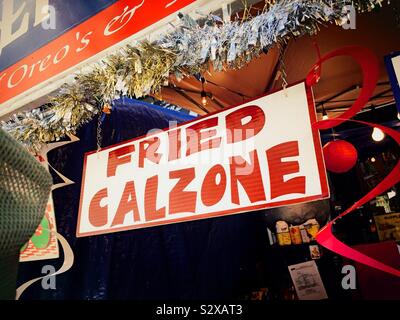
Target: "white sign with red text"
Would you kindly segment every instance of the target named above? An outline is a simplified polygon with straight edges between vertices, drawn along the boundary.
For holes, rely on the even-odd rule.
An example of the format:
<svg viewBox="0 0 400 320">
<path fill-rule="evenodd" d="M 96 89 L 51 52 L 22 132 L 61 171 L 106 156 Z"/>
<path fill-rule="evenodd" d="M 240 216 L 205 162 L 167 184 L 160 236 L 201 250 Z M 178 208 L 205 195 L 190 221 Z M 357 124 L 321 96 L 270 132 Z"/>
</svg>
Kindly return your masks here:
<svg viewBox="0 0 400 320">
<path fill-rule="evenodd" d="M 311 128 L 316 119 L 311 90 L 301 83 L 291 87 L 237 106 L 228 108 L 195 120 L 128 141 L 86 154 L 83 173 L 77 236 L 86 236 L 227 215 L 325 198 L 329 197 L 329 192 L 318 130 Z"/>
</svg>

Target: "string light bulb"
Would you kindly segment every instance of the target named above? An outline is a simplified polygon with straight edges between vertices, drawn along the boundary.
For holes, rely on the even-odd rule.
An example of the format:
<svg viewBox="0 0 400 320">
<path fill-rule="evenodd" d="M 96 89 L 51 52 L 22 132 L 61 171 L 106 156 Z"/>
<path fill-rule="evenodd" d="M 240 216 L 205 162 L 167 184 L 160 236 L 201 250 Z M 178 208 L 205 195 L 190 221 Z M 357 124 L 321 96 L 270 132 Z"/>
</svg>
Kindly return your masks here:
<svg viewBox="0 0 400 320">
<path fill-rule="evenodd" d="M 204 107 L 205 106 L 207 105 L 207 96 L 205 91 L 201 91 L 201 101 Z"/>
<path fill-rule="evenodd" d="M 384 132 L 380 129 L 376 127 L 374 127 L 373 131 L 371 136 L 374 141 L 378 142 L 382 141 L 385 137 L 385 136 Z"/>
<path fill-rule="evenodd" d="M 207 100 L 207 95 L 204 89 L 205 78 L 203 77 L 201 77 L 202 88 L 201 95 L 201 104 L 202 102 L 203 106 L 206 106 L 208 101 Z"/>
<path fill-rule="evenodd" d="M 326 120 L 330 118 L 329 117 L 323 105 L 322 106 L 322 120 Z"/>
</svg>

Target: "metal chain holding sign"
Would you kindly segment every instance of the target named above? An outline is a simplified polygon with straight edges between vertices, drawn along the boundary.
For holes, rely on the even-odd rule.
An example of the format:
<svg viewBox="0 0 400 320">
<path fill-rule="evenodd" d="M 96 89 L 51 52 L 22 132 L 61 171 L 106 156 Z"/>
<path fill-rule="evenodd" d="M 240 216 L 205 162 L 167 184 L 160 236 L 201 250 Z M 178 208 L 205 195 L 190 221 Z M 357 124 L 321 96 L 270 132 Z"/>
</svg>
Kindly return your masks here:
<svg viewBox="0 0 400 320">
<path fill-rule="evenodd" d="M 96 139 L 97 151 L 100 151 L 102 142 L 102 131 L 101 126 L 103 114 L 102 112 L 99 112 L 97 126 Z"/>
<path fill-rule="evenodd" d="M 286 94 L 286 89 L 288 85 L 286 69 L 286 64 L 285 66 L 284 58 L 287 46 L 287 44 L 285 43 L 280 43 L 278 44 L 279 48 L 279 69 L 280 75 L 282 82 L 282 88 Z"/>
</svg>

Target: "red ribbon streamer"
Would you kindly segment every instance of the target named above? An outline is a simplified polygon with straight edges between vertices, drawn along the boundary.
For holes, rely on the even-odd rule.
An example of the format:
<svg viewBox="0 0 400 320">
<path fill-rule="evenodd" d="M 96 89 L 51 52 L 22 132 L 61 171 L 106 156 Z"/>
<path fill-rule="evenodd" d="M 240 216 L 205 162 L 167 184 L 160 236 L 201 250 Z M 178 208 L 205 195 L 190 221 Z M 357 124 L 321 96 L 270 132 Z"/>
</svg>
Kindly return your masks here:
<svg viewBox="0 0 400 320">
<path fill-rule="evenodd" d="M 385 264 L 347 246 L 336 238 L 332 233 L 332 225 L 337 220 L 370 201 L 400 181 L 400 161 L 398 161 L 396 165 L 388 175 L 374 188 L 349 208 L 327 224 L 324 228 L 322 228 L 316 236 L 316 240 L 318 243 L 336 253 L 353 260 L 396 276 L 400 276 L 400 271 Z M 400 145 L 400 133 L 390 128 L 376 124 L 360 121 L 344 119 L 335 119 L 334 121 L 338 121 L 346 120 L 375 127 L 381 129 L 386 134 L 392 137 Z"/>
<path fill-rule="evenodd" d="M 373 93 L 377 83 L 379 75 L 379 63 L 377 57 L 373 52 L 366 48 L 358 46 L 348 46 L 333 51 L 325 55 L 313 66 L 306 79 L 306 83 L 308 86 L 312 86 L 316 84 L 315 69 L 325 61 L 338 56 L 349 56 L 358 62 L 362 70 L 363 76 L 363 80 L 362 89 L 357 99 L 350 108 L 339 116 L 342 119 L 338 122 L 333 119 L 322 120 L 317 122 L 315 127 L 318 129 L 330 129 L 342 123 L 351 118 L 355 115 L 366 105 Z"/>
<path fill-rule="evenodd" d="M 316 84 L 315 68 L 327 60 L 339 56 L 350 56 L 360 64 L 363 75 L 363 82 L 362 89 L 359 96 L 352 106 L 346 111 L 336 118 L 319 121 L 313 124 L 313 127 L 317 129 L 329 129 L 339 125 L 346 121 L 350 121 L 379 128 L 385 133 L 390 136 L 400 145 L 400 133 L 390 128 L 376 124 L 360 121 L 350 119 L 364 107 L 372 95 L 376 86 L 379 74 L 379 64 L 377 58 L 373 52 L 366 48 L 357 46 L 351 46 L 342 48 L 333 51 L 321 58 L 313 67 L 307 76 L 306 80 L 306 84 L 310 86 Z M 341 218 L 366 203 L 373 199 L 400 181 L 400 160 L 390 173 L 374 188 L 359 200 L 320 230 L 316 236 L 316 240 L 319 244 L 336 253 L 350 259 L 374 268 L 400 277 L 400 270 L 394 268 L 368 256 L 346 245 L 335 237 L 332 232 L 332 226 L 336 220 Z"/>
<path fill-rule="evenodd" d="M 313 40 L 313 44 L 315 48 L 317 54 L 318 60 L 318 62 L 312 67 L 312 71 L 309 72 L 307 79 L 307 85 L 308 83 L 311 87 L 312 84 L 317 84 L 320 79 L 322 71 L 322 65 L 321 52 L 318 44 L 315 38 Z"/>
</svg>

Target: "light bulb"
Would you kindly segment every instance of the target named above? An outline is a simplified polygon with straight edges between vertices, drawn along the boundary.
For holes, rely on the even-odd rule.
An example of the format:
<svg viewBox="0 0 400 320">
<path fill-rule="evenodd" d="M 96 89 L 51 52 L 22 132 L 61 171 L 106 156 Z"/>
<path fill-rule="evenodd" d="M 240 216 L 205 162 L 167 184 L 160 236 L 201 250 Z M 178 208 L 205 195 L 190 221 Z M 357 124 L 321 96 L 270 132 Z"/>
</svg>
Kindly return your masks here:
<svg viewBox="0 0 400 320">
<path fill-rule="evenodd" d="M 329 117 L 323 105 L 322 106 L 322 120 L 326 120 L 330 118 Z"/>
<path fill-rule="evenodd" d="M 376 160 L 373 156 L 371 159 L 371 163 L 372 161 L 374 163 Z"/>
<path fill-rule="evenodd" d="M 390 199 L 396 196 L 396 191 L 392 189 L 393 190 L 391 190 L 388 192 L 387 193 L 388 198 Z"/>
<path fill-rule="evenodd" d="M 385 137 L 385 136 L 384 132 L 380 129 L 376 127 L 374 127 L 372 134 L 372 139 L 377 142 L 378 142 L 382 141 Z"/>
<path fill-rule="evenodd" d="M 204 107 L 205 106 L 207 105 L 207 95 L 205 91 L 203 90 L 201 93 L 201 101 Z"/>
<path fill-rule="evenodd" d="M 400 112 L 397 113 L 397 117 L 400 121 Z"/>
</svg>

